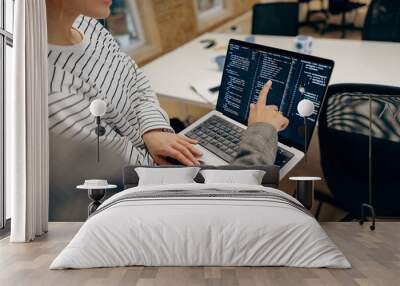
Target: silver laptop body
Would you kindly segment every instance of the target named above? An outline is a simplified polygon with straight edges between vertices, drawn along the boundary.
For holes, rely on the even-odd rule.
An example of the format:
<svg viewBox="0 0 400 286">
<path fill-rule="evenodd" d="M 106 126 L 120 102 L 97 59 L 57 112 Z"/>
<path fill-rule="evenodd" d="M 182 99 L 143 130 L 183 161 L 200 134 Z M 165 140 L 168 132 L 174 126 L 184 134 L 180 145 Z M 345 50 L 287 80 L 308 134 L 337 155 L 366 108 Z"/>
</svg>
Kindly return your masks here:
<svg viewBox="0 0 400 286">
<path fill-rule="evenodd" d="M 307 131 L 308 129 L 307 142 L 309 143 L 315 126 L 333 68 L 333 61 L 259 45 L 235 40 L 230 40 L 220 88 L 216 110 L 210 112 L 189 126 L 180 133 L 199 141 L 196 147 L 202 151 L 201 163 L 208 165 L 225 165 L 230 163 L 238 153 L 241 133 L 247 128 L 246 124 L 249 110 L 249 103 L 257 101 L 253 94 L 257 95 L 265 82 L 270 78 L 273 82 L 272 89 L 269 94 L 267 104 L 275 104 L 285 116 L 289 117 L 289 130 L 280 133 L 278 145 L 278 151 L 275 165 L 279 165 L 281 180 L 303 158 L 304 152 L 308 147 L 304 143 L 304 123 L 304 119 L 297 114 L 297 102 L 305 98 L 313 101 L 316 109 L 308 120 Z M 250 85 L 247 90 L 246 84 Z"/>
</svg>

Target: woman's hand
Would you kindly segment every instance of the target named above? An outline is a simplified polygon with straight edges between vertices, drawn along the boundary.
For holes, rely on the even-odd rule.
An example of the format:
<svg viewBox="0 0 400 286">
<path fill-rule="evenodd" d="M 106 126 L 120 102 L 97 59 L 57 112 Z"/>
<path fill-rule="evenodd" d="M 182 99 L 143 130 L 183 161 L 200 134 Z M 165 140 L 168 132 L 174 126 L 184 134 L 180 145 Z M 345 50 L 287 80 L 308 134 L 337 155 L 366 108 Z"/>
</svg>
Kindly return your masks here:
<svg viewBox="0 0 400 286">
<path fill-rule="evenodd" d="M 250 112 L 248 121 L 248 125 L 250 126 L 255 123 L 268 123 L 272 125 L 277 131 L 281 131 L 287 128 L 289 121 L 286 117 L 283 116 L 281 112 L 279 112 L 278 107 L 274 105 L 266 105 L 268 93 L 273 83 L 269 80 L 264 86 L 259 95 L 258 100 L 256 104 L 250 104 Z"/>
<path fill-rule="evenodd" d="M 202 156 L 201 152 L 192 145 L 198 142 L 182 135 L 165 132 L 158 130 L 152 130 L 143 134 L 143 139 L 151 155 L 156 163 L 160 165 L 172 164 L 165 159 L 168 157 L 175 159 L 182 163 L 184 165 L 190 166 L 199 165 L 199 161 L 195 158 Z"/>
</svg>

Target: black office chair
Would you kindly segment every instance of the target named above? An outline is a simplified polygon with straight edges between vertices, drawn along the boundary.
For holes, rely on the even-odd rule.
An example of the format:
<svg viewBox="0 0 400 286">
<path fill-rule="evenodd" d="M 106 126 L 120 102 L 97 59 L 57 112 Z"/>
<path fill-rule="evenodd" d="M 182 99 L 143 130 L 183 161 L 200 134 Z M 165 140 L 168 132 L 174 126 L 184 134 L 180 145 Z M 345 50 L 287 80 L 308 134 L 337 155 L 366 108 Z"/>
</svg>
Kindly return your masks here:
<svg viewBox="0 0 400 286">
<path fill-rule="evenodd" d="M 298 17 L 299 14 L 298 3 L 266 3 L 264 4 L 257 4 L 253 6 L 252 34 L 273 35 L 294 36 L 298 35 L 299 22 Z"/>
<path fill-rule="evenodd" d="M 341 30 L 342 35 L 340 36 L 345 39 L 347 30 L 361 30 L 361 28 L 355 26 L 354 23 L 348 23 L 346 19 L 346 13 L 350 12 L 355 11 L 360 8 L 366 6 L 366 4 L 353 1 L 349 0 L 329 0 L 328 13 L 332 15 L 341 15 L 341 24 L 338 25 L 334 24 L 329 24 L 327 23 L 325 29 L 324 27 L 323 34 L 330 31 Z"/>
<path fill-rule="evenodd" d="M 328 12 L 326 8 L 325 10 L 324 4 L 324 0 L 319 0 L 319 9 L 311 9 L 310 7 L 310 3 L 314 1 L 312 0 L 299 0 L 299 5 L 303 4 L 307 6 L 306 17 L 304 21 L 299 23 L 300 26 L 309 26 L 315 30 L 316 31 L 320 32 L 322 27 L 321 26 L 327 21 L 328 17 Z M 314 17 L 317 16 L 319 17 Z"/>
<path fill-rule="evenodd" d="M 386 0 L 373 0 L 370 5 L 367 14 L 364 24 L 362 35 L 362 40 L 381 41 L 385 41 L 400 42 L 400 1 Z"/>
<path fill-rule="evenodd" d="M 328 203 L 348 212 L 348 216 L 343 220 L 349 220 L 360 217 L 361 203 L 369 203 L 369 143 L 369 95 L 372 95 L 372 116 L 373 120 L 372 131 L 372 204 L 375 208 L 376 216 L 391 217 L 400 217 L 400 179 L 399 175 L 400 165 L 400 97 L 383 98 L 382 95 L 400 96 L 400 88 L 376 85 L 350 84 L 338 84 L 329 87 L 325 101 L 321 111 L 318 128 L 321 164 L 326 182 L 331 192 L 331 197 L 319 191 L 315 191 L 315 199 L 321 202 L 317 210 L 316 217 L 318 218 L 323 203 Z"/>
</svg>

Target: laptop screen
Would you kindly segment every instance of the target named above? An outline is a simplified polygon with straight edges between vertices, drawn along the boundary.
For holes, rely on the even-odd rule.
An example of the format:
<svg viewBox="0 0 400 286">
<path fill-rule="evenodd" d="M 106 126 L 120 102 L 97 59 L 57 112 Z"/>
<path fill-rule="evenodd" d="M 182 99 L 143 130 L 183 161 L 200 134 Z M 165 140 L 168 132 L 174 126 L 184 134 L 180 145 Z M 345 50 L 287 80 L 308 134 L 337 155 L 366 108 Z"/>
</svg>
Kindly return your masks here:
<svg viewBox="0 0 400 286">
<path fill-rule="evenodd" d="M 284 144 L 302 150 L 309 146 L 304 146 L 304 119 L 297 113 L 297 104 L 301 99 L 310 99 L 315 104 L 315 112 L 308 118 L 307 131 L 307 141 L 310 141 L 334 65 L 333 61 L 278 49 L 235 40 L 230 40 L 227 53 L 216 110 L 241 123 L 246 124 L 248 119 L 250 103 L 256 103 L 258 95 L 265 83 L 270 79 L 273 83 L 268 95 L 267 105 L 276 105 L 279 109 L 289 120 L 289 125 L 287 129 L 279 133 L 279 140 Z"/>
</svg>

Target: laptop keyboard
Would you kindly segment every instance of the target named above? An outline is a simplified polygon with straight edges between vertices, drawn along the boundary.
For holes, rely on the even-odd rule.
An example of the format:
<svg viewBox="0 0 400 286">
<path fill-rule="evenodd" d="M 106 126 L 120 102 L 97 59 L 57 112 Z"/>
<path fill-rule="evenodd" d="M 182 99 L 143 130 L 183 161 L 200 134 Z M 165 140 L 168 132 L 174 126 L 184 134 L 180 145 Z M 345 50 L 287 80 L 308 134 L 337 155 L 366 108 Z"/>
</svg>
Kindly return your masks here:
<svg viewBox="0 0 400 286">
<path fill-rule="evenodd" d="M 186 135 L 189 137 L 198 140 L 200 145 L 201 145 L 227 162 L 231 162 L 236 156 L 239 150 L 239 146 L 242 133 L 244 129 L 218 116 L 214 115 L 205 121 L 201 124 L 190 131 Z"/>
<path fill-rule="evenodd" d="M 195 128 L 185 134 L 189 137 L 198 140 L 200 145 L 207 149 L 227 162 L 231 162 L 236 156 L 238 152 L 242 133 L 244 129 L 218 116 L 214 115 Z M 281 168 L 295 155 L 280 147 L 278 149 L 275 164 Z"/>
</svg>

